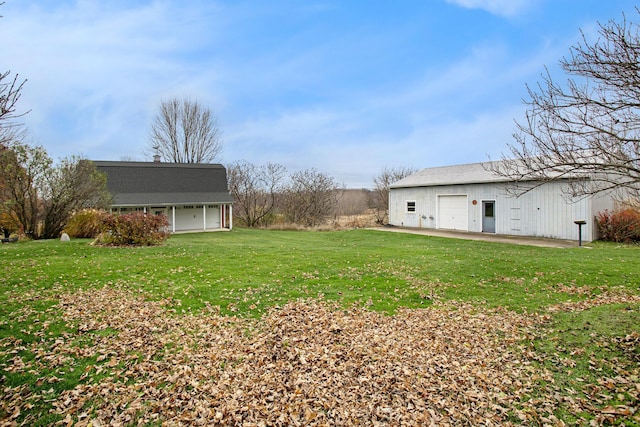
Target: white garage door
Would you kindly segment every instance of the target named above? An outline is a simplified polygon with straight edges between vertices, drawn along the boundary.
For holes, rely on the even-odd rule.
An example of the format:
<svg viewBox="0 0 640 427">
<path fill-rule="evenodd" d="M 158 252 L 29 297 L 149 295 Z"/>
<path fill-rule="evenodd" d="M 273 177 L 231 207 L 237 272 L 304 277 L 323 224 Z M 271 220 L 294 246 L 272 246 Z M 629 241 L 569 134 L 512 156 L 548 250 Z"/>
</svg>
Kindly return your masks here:
<svg viewBox="0 0 640 427">
<path fill-rule="evenodd" d="M 204 220 L 203 219 L 203 211 L 202 206 L 193 206 L 192 205 L 188 206 L 176 207 L 176 231 L 192 230 L 196 230 L 203 229 Z"/>
<path fill-rule="evenodd" d="M 438 213 L 439 219 L 438 228 L 456 230 L 468 231 L 468 212 L 467 195 L 448 195 L 446 196 L 438 196 Z"/>
<path fill-rule="evenodd" d="M 207 205 L 206 210 L 206 225 L 207 229 L 215 229 L 220 228 L 220 210 L 219 206 L 215 205 Z"/>
</svg>

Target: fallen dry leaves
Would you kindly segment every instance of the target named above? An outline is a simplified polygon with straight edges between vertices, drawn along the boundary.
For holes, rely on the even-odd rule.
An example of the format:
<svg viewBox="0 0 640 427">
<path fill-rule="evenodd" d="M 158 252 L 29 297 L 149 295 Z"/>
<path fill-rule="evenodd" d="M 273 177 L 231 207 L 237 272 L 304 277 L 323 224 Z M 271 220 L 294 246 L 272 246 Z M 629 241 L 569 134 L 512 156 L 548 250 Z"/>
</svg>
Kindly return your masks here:
<svg viewBox="0 0 640 427">
<path fill-rule="evenodd" d="M 591 298 L 575 302 L 571 301 L 555 305 L 549 308 L 549 312 L 572 311 L 579 311 L 586 310 L 593 307 L 605 305 L 618 304 L 640 304 L 640 295 L 631 295 L 623 291 L 619 290 L 617 291 L 604 292 Z"/>
<path fill-rule="evenodd" d="M 142 294 L 106 287 L 101 289 L 59 296 L 64 321 L 78 331 L 52 341 L 42 340 L 30 345 L 36 359 L 27 363 L 16 356 L 8 370 L 37 373 L 42 367 L 67 366 L 70 359 L 90 357 L 96 360 L 86 368 L 76 386 L 52 398 L 53 410 L 64 418 L 59 424 L 84 426 L 157 424 L 180 425 L 300 426 L 349 425 L 483 425 L 541 424 L 565 425 L 551 414 L 566 396 L 546 396 L 532 399 L 531 394 L 536 382 L 552 380 L 550 374 L 530 362 L 535 358 L 523 343 L 546 317 L 537 315 L 523 315 L 503 310 L 482 310 L 460 303 L 439 304 L 429 309 L 399 311 L 394 317 L 355 307 L 346 310 L 322 301 L 297 301 L 272 310 L 260 320 L 220 316 L 215 310 L 198 314 L 177 315 L 169 309 L 176 301 L 147 301 Z M 47 399 L 46 394 L 34 395 L 24 386 L 2 388 L 4 418 L 1 425 L 16 425 L 15 420 L 38 399 Z M 601 417 L 615 417 L 619 411 L 635 411 L 634 407 L 610 406 Z M 51 376 L 41 380 L 55 382 Z"/>
</svg>

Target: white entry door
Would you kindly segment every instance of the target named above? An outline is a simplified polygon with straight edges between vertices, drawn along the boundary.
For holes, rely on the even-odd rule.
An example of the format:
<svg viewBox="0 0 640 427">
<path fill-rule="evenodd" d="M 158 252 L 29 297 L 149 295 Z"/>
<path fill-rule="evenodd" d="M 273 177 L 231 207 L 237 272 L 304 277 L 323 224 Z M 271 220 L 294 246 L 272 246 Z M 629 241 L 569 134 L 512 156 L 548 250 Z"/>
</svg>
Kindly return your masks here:
<svg viewBox="0 0 640 427">
<path fill-rule="evenodd" d="M 438 228 L 454 230 L 468 231 L 468 210 L 467 195 L 447 195 L 445 196 L 438 196 Z"/>
<path fill-rule="evenodd" d="M 482 224 L 482 232 L 491 233 L 495 233 L 496 228 L 495 207 L 495 201 L 483 201 L 482 204 L 483 217 Z"/>
</svg>

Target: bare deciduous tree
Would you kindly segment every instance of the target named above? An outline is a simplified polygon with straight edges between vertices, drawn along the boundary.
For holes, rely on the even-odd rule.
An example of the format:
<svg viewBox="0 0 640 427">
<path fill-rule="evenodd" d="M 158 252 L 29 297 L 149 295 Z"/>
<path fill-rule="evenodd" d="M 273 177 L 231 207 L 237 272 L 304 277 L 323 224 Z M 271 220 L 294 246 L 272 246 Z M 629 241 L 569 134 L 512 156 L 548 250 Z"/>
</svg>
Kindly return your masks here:
<svg viewBox="0 0 640 427">
<path fill-rule="evenodd" d="M 489 164 L 492 171 L 516 182 L 512 190 L 517 194 L 522 194 L 535 186 L 552 180 L 581 177 L 589 179 L 573 180 L 568 196 L 577 197 L 622 189 L 640 196 L 640 38 L 638 25 L 628 21 L 624 15 L 621 22 L 610 21 L 605 25 L 599 25 L 599 38 L 591 43 L 583 33 L 581 42 L 571 48 L 569 56 L 562 59 L 559 64 L 569 77 L 565 83 L 554 82 L 548 70 L 535 88 L 528 87 L 530 100 L 524 102 L 528 107 L 525 121 L 517 124 L 514 144 L 510 144 L 508 154 L 502 156 L 504 161 Z"/>
<path fill-rule="evenodd" d="M 73 212 L 86 208 L 107 209 L 111 202 L 111 196 L 107 189 L 106 182 L 106 176 L 98 171 L 93 163 L 80 157 L 72 156 L 62 160 L 46 174 L 46 186 L 43 190 L 42 202 L 44 225 L 41 238 L 57 238 L 64 228 Z"/>
<path fill-rule="evenodd" d="M 2 228 L 9 227 L 13 230 L 20 229 L 29 238 L 57 238 L 73 211 L 87 207 L 102 208 L 108 206 L 110 196 L 106 188 L 106 178 L 99 174 L 92 163 L 76 157 L 64 159 L 56 167 L 44 148 L 40 146 L 32 147 L 24 143 L 14 141 L 7 147 L 0 150 L 0 187 L 2 199 L 0 206 L 0 216 L 10 224 L 4 223 Z"/>
<path fill-rule="evenodd" d="M 0 147 L 5 146 L 13 139 L 18 136 L 20 132 L 16 130 L 21 124 L 13 120 L 28 113 L 28 111 L 21 113 L 17 113 L 17 105 L 21 95 L 22 90 L 27 79 L 20 81 L 17 74 L 11 78 L 11 71 L 0 73 Z M 0 2 L 0 6 L 4 5 L 4 2 Z"/>
<path fill-rule="evenodd" d="M 314 169 L 302 170 L 291 175 L 289 188 L 286 190 L 283 205 L 283 212 L 287 221 L 293 223 L 311 227 L 322 224 L 331 216 L 335 214 L 336 208 L 343 189 L 337 184 L 333 178 Z"/>
<path fill-rule="evenodd" d="M 378 224 L 386 224 L 388 221 L 389 195 L 389 186 L 393 183 L 402 179 L 416 172 L 416 170 L 410 167 L 401 167 L 389 168 L 385 167 L 380 173 L 380 174 L 374 177 L 374 189 L 369 194 L 370 198 L 369 203 L 371 209 L 373 209 L 374 215 Z"/>
<path fill-rule="evenodd" d="M 152 123 L 149 144 L 154 154 L 159 154 L 164 161 L 178 163 L 212 163 L 216 161 L 222 150 L 221 130 L 216 116 L 207 108 L 195 101 L 175 98 L 167 101 L 162 101 L 159 112 Z"/>
<path fill-rule="evenodd" d="M 283 165 L 271 163 L 260 166 L 255 165 L 246 161 L 240 161 L 232 164 L 227 169 L 228 173 L 229 189 L 234 200 L 234 216 L 241 220 L 248 227 L 268 225 L 272 218 L 282 192 L 286 171 Z"/>
<path fill-rule="evenodd" d="M 17 73 L 12 79 L 9 71 L 4 73 L 0 73 L 0 146 L 7 146 L 13 140 L 21 138 L 25 136 L 25 132 L 20 123 L 14 120 L 28 113 L 28 112 L 17 113 L 17 104 L 21 96 L 21 92 L 26 80 L 19 82 Z"/>
<path fill-rule="evenodd" d="M 18 102 L 21 96 L 21 92 L 26 81 L 27 80 L 19 81 L 17 73 L 12 79 L 10 76 L 10 71 L 0 73 L 0 129 L 11 127 L 18 125 L 11 120 L 26 115 L 26 112 L 20 113 L 16 112 Z"/>
</svg>

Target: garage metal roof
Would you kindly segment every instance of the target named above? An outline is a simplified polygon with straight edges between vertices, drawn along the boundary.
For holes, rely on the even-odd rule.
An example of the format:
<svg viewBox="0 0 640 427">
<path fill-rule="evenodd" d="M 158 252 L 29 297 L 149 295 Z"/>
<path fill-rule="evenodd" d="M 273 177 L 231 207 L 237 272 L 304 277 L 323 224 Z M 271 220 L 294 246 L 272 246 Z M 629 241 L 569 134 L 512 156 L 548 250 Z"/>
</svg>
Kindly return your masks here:
<svg viewBox="0 0 640 427">
<path fill-rule="evenodd" d="M 188 204 L 232 203 L 232 198 L 228 190 L 226 170 L 221 164 L 195 164 L 173 163 L 139 162 L 93 161 L 96 168 L 107 175 L 107 186 L 114 199 L 114 206 L 154 205 L 159 206 L 178 204 L 182 205 Z"/>
<path fill-rule="evenodd" d="M 409 176 L 390 185 L 391 188 L 419 187 L 432 186 L 485 183 L 498 182 L 509 182 L 507 178 L 497 175 L 490 170 L 490 166 L 493 162 L 478 163 L 430 168 L 423 169 Z"/>
</svg>

